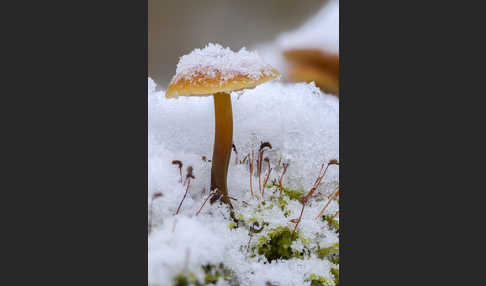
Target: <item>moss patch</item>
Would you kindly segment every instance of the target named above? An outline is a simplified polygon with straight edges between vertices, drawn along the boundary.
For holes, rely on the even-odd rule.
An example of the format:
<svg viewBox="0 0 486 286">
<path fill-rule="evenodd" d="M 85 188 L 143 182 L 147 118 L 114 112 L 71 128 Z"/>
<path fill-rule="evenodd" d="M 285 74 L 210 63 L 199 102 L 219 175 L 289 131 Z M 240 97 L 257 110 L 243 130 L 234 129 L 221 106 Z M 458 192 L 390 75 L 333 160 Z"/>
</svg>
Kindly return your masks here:
<svg viewBox="0 0 486 286">
<path fill-rule="evenodd" d="M 333 274 L 334 278 L 334 282 L 336 286 L 339 286 L 339 268 L 333 268 L 335 267 L 331 268 L 331 273 Z"/>
<path fill-rule="evenodd" d="M 330 229 L 335 231 L 338 232 L 339 230 L 339 222 L 331 215 L 326 215 L 322 217 L 322 220 L 327 222 Z"/>
<path fill-rule="evenodd" d="M 296 190 L 282 186 L 282 194 L 290 199 L 299 201 L 298 200 L 304 195 L 304 191 L 302 190 Z M 279 184 L 274 183 L 271 185 L 267 185 L 267 187 L 274 187 L 274 193 L 279 192 L 280 192 L 280 188 Z"/>
<path fill-rule="evenodd" d="M 339 243 L 337 243 L 327 248 L 323 248 L 321 249 L 318 245 L 318 251 L 317 249 L 318 257 L 322 259 L 326 259 L 335 264 L 339 264 Z"/>
<path fill-rule="evenodd" d="M 230 285 L 238 285 L 237 280 L 234 275 L 234 271 L 226 267 L 222 263 L 217 266 L 212 264 L 201 266 L 205 274 L 204 282 L 199 281 L 193 273 L 182 274 L 178 274 L 174 279 L 173 284 L 175 286 L 200 286 L 216 284 L 219 279 L 222 279 L 229 282 Z"/>
<path fill-rule="evenodd" d="M 260 237 L 257 243 L 254 248 L 259 255 L 265 256 L 268 261 L 271 262 L 278 259 L 289 259 L 293 257 L 302 258 L 304 254 L 304 252 L 295 251 L 291 248 L 292 240 L 291 241 L 292 230 L 287 227 L 280 226 L 273 229 L 265 236 Z M 296 233 L 296 239 L 301 239 L 298 233 Z"/>
<path fill-rule="evenodd" d="M 317 274 L 313 273 L 311 273 L 309 279 L 307 280 L 311 282 L 311 286 L 334 286 L 334 282 L 329 279 L 322 276 L 318 276 Z"/>
</svg>

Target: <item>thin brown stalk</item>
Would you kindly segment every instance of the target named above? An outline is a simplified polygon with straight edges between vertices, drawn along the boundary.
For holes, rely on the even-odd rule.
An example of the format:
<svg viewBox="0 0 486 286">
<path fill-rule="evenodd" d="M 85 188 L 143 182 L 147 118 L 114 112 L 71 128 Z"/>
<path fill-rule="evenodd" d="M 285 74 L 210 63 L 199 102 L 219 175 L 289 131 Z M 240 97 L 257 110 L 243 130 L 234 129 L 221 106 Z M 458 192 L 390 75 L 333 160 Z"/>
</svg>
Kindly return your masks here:
<svg viewBox="0 0 486 286">
<path fill-rule="evenodd" d="M 283 171 L 279 179 L 280 193 L 280 197 L 282 194 L 283 186 L 282 182 L 283 184 L 283 178 L 286 172 L 289 165 L 288 163 L 283 163 Z"/>
<path fill-rule="evenodd" d="M 302 208 L 298 219 L 296 223 L 291 236 L 291 240 L 294 240 L 294 234 L 297 228 L 299 223 L 300 223 L 303 213 L 305 207 L 305 203 L 303 201 L 302 204 Z"/>
<path fill-rule="evenodd" d="M 181 206 L 188 192 L 190 185 L 190 178 L 187 179 L 188 181 L 185 193 L 182 200 L 181 201 L 175 214 L 176 216 L 179 213 Z"/>
<path fill-rule="evenodd" d="M 259 180 L 259 192 L 263 197 L 263 192 L 261 184 L 261 177 L 263 161 L 263 154 L 265 150 L 266 146 L 267 147 L 271 149 L 273 148 L 269 142 L 262 142 L 259 149 L 259 157 L 257 163 L 257 173 Z"/>
<path fill-rule="evenodd" d="M 270 161 L 267 156 L 265 159 L 265 160 L 268 164 L 268 172 L 266 177 L 264 181 L 262 195 L 263 198 L 265 188 L 266 186 L 271 173 L 272 169 L 270 165 Z"/>
<path fill-rule="evenodd" d="M 252 197 L 253 197 L 252 184 L 253 171 L 254 165 L 254 152 L 255 151 L 251 150 L 251 154 L 249 162 L 250 174 L 250 192 Z"/>
<path fill-rule="evenodd" d="M 337 212 L 329 219 L 332 220 L 339 214 L 339 210 L 337 210 Z"/>
<path fill-rule="evenodd" d="M 324 213 L 327 208 L 332 200 L 339 194 L 339 188 L 338 186 L 329 198 L 328 201 L 321 211 L 320 212 L 316 217 L 315 219 L 317 219 L 321 217 Z"/>
<path fill-rule="evenodd" d="M 202 205 L 198 211 L 196 212 L 196 216 L 199 215 L 206 203 L 213 193 L 210 192 L 204 201 Z M 216 188 L 215 190 L 217 190 Z"/>
</svg>

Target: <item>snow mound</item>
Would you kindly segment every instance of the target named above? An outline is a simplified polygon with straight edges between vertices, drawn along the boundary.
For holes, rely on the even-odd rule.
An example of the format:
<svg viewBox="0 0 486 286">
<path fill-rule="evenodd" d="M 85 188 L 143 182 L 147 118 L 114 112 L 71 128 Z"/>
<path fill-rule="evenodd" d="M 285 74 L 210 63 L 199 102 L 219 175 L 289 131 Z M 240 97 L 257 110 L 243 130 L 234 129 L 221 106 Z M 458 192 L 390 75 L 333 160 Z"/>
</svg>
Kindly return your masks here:
<svg viewBox="0 0 486 286">
<path fill-rule="evenodd" d="M 268 282 L 282 286 L 301 285 L 310 285 L 308 279 L 312 273 L 331 279 L 331 263 L 313 255 L 305 259 L 294 258 L 266 263 L 260 255 L 253 256 L 247 246 L 258 242 L 258 238 L 277 226 L 293 228 L 294 224 L 288 220 L 298 218 L 302 206 L 298 201 L 286 199 L 285 212 L 270 199 L 277 194 L 270 188 L 265 189 L 264 198 L 257 199 L 250 196 L 248 164 L 238 163 L 253 149 L 256 154 L 262 140 L 270 142 L 273 148 L 264 151 L 274 168 L 279 161 L 290 163 L 283 181 L 285 186 L 306 191 L 312 187 L 322 164 L 334 159 L 339 160 L 339 105 L 337 97 L 321 92 L 314 84 L 269 82 L 258 86 L 254 89 L 231 93 L 234 121 L 234 143 L 238 152 L 238 161 L 232 152 L 228 174 L 228 185 L 229 195 L 234 198 L 235 213 L 246 221 L 253 218 L 265 224 L 265 229 L 251 240 L 247 229 L 242 227 L 232 228 L 227 208 L 223 205 L 207 203 L 197 217 L 196 213 L 209 193 L 212 150 L 214 138 L 214 109 L 212 97 L 181 97 L 177 99 L 166 99 L 164 90 L 156 92 L 154 82 L 148 79 L 148 193 L 149 213 L 152 229 L 148 242 L 149 285 L 173 285 L 174 277 L 180 273 L 191 272 L 202 282 L 204 275 L 200 265 L 222 263 L 233 270 L 241 286 L 264 285 Z M 326 222 L 314 218 L 328 201 L 327 195 L 339 184 L 339 167 L 331 166 L 328 171 L 314 197 L 305 209 L 297 231 L 309 241 L 307 247 L 328 247 L 339 241 L 337 234 L 325 228 Z M 183 164 L 183 178 L 189 165 L 193 168 L 193 179 L 179 214 L 175 214 L 187 188 L 180 183 L 179 167 L 170 163 L 174 160 L 180 160 Z M 339 207 L 336 201 L 332 201 L 326 210 L 325 215 L 334 215 Z M 282 171 L 275 168 L 270 174 L 269 182 L 278 178 Z M 258 194 L 258 177 L 253 177 L 253 191 Z M 301 249 L 305 246 L 296 242 L 292 244 L 292 249 Z M 231 285 L 220 279 L 216 285 Z M 264 163 L 262 173 L 267 174 L 267 165 Z M 265 207 L 260 206 L 262 201 L 268 202 Z M 152 200 L 155 193 L 163 194 Z"/>
<path fill-rule="evenodd" d="M 181 57 L 177 66 L 176 73 L 171 82 L 173 83 L 183 78 L 187 80 L 192 80 L 198 74 L 202 74 L 207 77 L 212 78 L 220 76 L 222 80 L 228 80 L 236 76 L 241 75 L 247 76 L 253 79 L 257 80 L 265 75 L 273 75 L 272 67 L 264 62 L 257 53 L 253 51 L 249 51 L 244 47 L 237 52 L 232 51 L 229 47 L 224 48 L 218 44 L 209 43 L 204 49 L 195 49 L 190 53 Z"/>
<path fill-rule="evenodd" d="M 278 44 L 282 47 L 283 50 L 298 49 L 320 49 L 327 52 L 338 54 L 339 52 L 339 1 L 332 0 L 320 9 L 315 15 L 299 28 L 294 31 L 281 34 L 277 39 Z"/>
</svg>

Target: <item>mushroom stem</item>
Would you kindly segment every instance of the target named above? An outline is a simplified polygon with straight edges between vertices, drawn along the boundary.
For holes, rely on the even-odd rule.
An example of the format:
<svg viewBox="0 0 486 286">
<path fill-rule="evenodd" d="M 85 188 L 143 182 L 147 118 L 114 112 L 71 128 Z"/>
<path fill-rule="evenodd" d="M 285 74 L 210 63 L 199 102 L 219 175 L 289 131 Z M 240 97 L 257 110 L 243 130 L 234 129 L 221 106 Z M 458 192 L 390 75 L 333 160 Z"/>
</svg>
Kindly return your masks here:
<svg viewBox="0 0 486 286">
<path fill-rule="evenodd" d="M 228 93 L 215 93 L 213 96 L 214 100 L 215 116 L 215 138 L 213 151 L 211 175 L 211 191 L 217 189 L 222 193 L 221 201 L 229 205 L 232 210 L 232 205 L 228 196 L 227 183 L 227 172 L 231 155 L 233 134 L 233 123 L 231 98 Z"/>
</svg>

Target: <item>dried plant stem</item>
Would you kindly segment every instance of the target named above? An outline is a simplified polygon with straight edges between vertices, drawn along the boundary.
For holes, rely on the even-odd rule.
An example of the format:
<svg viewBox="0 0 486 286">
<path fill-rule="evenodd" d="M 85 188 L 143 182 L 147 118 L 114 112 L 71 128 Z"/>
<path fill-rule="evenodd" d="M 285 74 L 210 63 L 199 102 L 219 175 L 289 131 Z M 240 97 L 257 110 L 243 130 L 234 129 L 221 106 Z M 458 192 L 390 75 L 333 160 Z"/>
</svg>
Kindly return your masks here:
<svg viewBox="0 0 486 286">
<path fill-rule="evenodd" d="M 329 219 L 333 220 L 339 213 L 339 210 L 337 210 L 337 212 Z"/>
<path fill-rule="evenodd" d="M 300 223 L 303 213 L 305 207 L 305 203 L 302 203 L 302 208 L 298 219 L 296 223 L 291 236 L 291 240 L 294 240 L 294 234 L 297 228 L 299 223 Z"/>
<path fill-rule="evenodd" d="M 260 150 L 259 153 L 259 157 L 257 163 L 257 171 L 259 187 L 259 192 L 262 196 L 261 180 L 262 164 L 262 162 L 263 150 Z"/>
<path fill-rule="evenodd" d="M 268 164 L 268 172 L 266 177 L 264 181 L 262 193 L 262 197 L 263 197 L 265 188 L 266 186 L 271 173 L 272 169 L 270 165 L 270 162 L 268 158 L 265 158 L 265 162 L 266 160 Z"/>
<path fill-rule="evenodd" d="M 214 194 L 210 192 L 204 201 L 202 205 L 198 211 L 196 212 L 196 216 L 199 215 L 205 205 L 208 200 L 208 199 Z"/>
<path fill-rule="evenodd" d="M 272 170 L 272 168 L 269 168 L 267 175 L 264 181 L 262 195 L 263 198 L 265 187 L 266 186 Z"/>
<path fill-rule="evenodd" d="M 283 171 L 279 179 L 280 195 L 281 197 L 283 188 L 282 182 L 283 184 L 283 178 L 286 172 L 289 165 L 288 163 L 283 163 Z"/>
<path fill-rule="evenodd" d="M 250 192 L 252 197 L 253 197 L 252 184 L 253 171 L 254 165 L 254 152 L 255 151 L 251 150 L 251 154 L 249 162 L 250 176 Z"/>
<path fill-rule="evenodd" d="M 188 181 L 185 193 L 182 200 L 181 201 L 175 214 L 176 216 L 179 213 L 181 206 L 188 192 L 190 185 L 190 181 L 191 181 L 188 177 Z"/>
<path fill-rule="evenodd" d="M 339 194 L 339 187 L 337 187 L 333 193 L 329 198 L 327 203 L 326 204 L 320 212 L 315 218 L 316 219 L 320 218 L 324 213 L 327 208 L 332 200 Z"/>
</svg>

